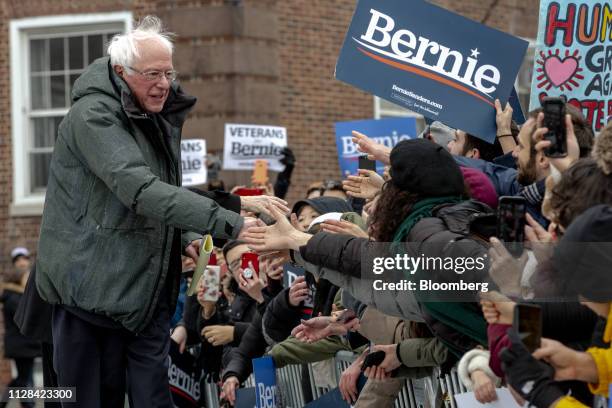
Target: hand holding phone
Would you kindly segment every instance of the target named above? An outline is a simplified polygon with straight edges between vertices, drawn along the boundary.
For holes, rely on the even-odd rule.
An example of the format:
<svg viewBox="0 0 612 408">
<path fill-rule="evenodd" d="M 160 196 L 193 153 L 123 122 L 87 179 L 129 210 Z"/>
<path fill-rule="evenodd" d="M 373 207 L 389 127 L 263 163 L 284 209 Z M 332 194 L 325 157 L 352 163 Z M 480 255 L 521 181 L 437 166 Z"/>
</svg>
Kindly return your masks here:
<svg viewBox="0 0 612 408">
<path fill-rule="evenodd" d="M 523 252 L 524 233 L 526 220 L 526 201 L 523 197 L 507 196 L 500 197 L 497 212 L 497 228 L 496 235 L 504 244 L 507 250 L 516 258 L 520 257 Z"/>
<path fill-rule="evenodd" d="M 544 121 L 543 125 L 549 130 L 544 137 L 544 139 L 550 141 L 551 145 L 544 152 L 545 155 L 549 157 L 563 157 L 567 156 L 567 131 L 565 122 L 566 110 L 566 103 L 563 98 L 555 97 L 547 97 L 543 99 L 542 104 L 544 115 Z"/>
<path fill-rule="evenodd" d="M 361 370 L 363 371 L 368 368 L 373 366 L 377 366 L 381 364 L 384 360 L 386 355 L 384 351 L 380 350 L 378 351 L 372 352 L 366 355 L 366 356 L 362 365 Z"/>
<path fill-rule="evenodd" d="M 268 162 L 265 160 L 256 160 L 255 163 L 252 176 L 252 183 L 256 185 L 266 185 L 269 179 L 268 174 Z"/>
<path fill-rule="evenodd" d="M 202 287 L 204 290 L 202 297 L 202 301 L 215 302 L 219 299 L 220 295 L 220 267 L 218 266 L 209 265 L 205 270 L 202 279 Z"/>
<path fill-rule="evenodd" d="M 519 335 L 524 345 L 531 353 L 540 347 L 542 334 L 542 313 L 540 305 L 530 304 L 517 304 L 515 308 L 513 327 Z"/>
<path fill-rule="evenodd" d="M 368 155 L 360 155 L 359 158 L 358 168 L 367 170 L 376 171 L 376 162 L 377 161 L 368 159 Z"/>
<path fill-rule="evenodd" d="M 241 267 L 243 270 L 243 276 L 247 279 L 251 279 L 259 275 L 259 259 L 257 254 L 252 252 L 247 252 L 242 254 L 241 259 Z"/>
</svg>

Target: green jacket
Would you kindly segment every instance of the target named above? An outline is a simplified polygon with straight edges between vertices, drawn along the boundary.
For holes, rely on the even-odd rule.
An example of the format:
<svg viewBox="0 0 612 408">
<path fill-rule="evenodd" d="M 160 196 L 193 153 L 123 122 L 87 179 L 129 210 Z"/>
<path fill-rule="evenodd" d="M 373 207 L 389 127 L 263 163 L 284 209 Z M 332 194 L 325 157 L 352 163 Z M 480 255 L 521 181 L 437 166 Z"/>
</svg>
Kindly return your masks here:
<svg viewBox="0 0 612 408">
<path fill-rule="evenodd" d="M 203 234 L 210 233 L 216 238 L 236 238 L 244 222 L 239 215 L 221 207 L 212 200 L 180 187 L 181 179 L 180 143 L 182 126 L 189 111 L 195 103 L 195 98 L 185 95 L 177 85 L 173 86 L 162 113 L 149 115 L 139 110 L 126 83 L 113 72 L 107 57 L 96 60 L 76 81 L 72 95 L 73 105 L 60 125 L 51 164 L 39 242 L 36 279 L 38 290 L 43 299 L 52 304 L 63 304 L 110 317 L 135 333 L 141 331 L 150 321 L 169 273 L 171 283 L 180 271 L 180 252 L 195 234 L 184 234 L 182 248 L 178 248 L 177 229 Z"/>
</svg>

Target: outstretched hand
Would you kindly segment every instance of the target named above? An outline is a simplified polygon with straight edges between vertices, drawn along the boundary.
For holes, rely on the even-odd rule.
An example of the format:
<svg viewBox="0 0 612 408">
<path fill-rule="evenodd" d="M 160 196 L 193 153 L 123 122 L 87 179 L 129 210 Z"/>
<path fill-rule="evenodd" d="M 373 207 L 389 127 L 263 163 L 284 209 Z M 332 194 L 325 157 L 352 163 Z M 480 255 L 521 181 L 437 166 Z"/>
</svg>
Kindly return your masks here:
<svg viewBox="0 0 612 408">
<path fill-rule="evenodd" d="M 349 196 L 366 199 L 372 199 L 381 191 L 384 181 L 383 177 L 374 171 L 370 170 L 360 169 L 358 171 L 358 175 L 350 175 L 342 182 L 343 188 Z"/>
<path fill-rule="evenodd" d="M 270 212 L 268 208 L 272 207 L 286 214 L 290 212 L 286 201 L 274 196 L 264 195 L 257 196 L 240 196 L 241 204 L 241 209 L 258 214 L 260 213 L 264 213 L 271 216 Z"/>
<path fill-rule="evenodd" d="M 355 318 L 350 320 L 345 323 L 337 322 L 334 317 L 328 316 L 319 316 L 306 320 L 302 320 L 300 325 L 296 326 L 291 333 L 295 338 L 301 341 L 311 343 L 333 335 L 337 335 L 339 336 L 346 335 L 350 331 L 356 330 L 359 326 L 359 319 Z"/>
<path fill-rule="evenodd" d="M 305 245 L 312 236 L 299 231 L 293 226 L 282 212 L 274 206 L 268 204 L 267 210 L 276 222 L 275 224 L 268 226 L 254 226 L 249 228 L 244 234 L 242 238 L 249 246 L 253 250 L 257 252 L 274 251 L 289 249 L 298 250 L 300 246 Z"/>
<path fill-rule="evenodd" d="M 352 131 L 352 140 L 357 146 L 358 151 L 364 153 L 368 155 L 368 159 L 373 160 L 377 160 L 382 162 L 387 165 L 390 165 L 390 157 L 391 149 L 383 145 L 376 142 L 368 136 L 357 131 Z"/>
</svg>

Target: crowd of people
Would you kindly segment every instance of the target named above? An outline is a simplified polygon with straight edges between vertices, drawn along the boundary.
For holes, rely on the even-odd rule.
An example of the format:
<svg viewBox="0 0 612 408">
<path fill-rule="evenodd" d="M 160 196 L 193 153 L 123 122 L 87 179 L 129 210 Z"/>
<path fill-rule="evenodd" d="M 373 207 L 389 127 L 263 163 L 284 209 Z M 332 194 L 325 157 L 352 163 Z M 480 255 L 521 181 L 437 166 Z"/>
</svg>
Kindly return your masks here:
<svg viewBox="0 0 612 408">
<path fill-rule="evenodd" d="M 406 378 L 424 378 L 438 366 L 444 373 L 457 366 L 460 379 L 482 404 L 497 399 L 496 388 L 507 386 L 520 405 L 527 401 L 538 407 L 593 406 L 595 395 L 608 395 L 611 323 L 607 324 L 612 293 L 609 270 L 612 260 L 608 247 L 612 231 L 612 123 L 596 138 L 582 114 L 570 104 L 566 105 L 567 156 L 548 158 L 544 114 L 540 108 L 519 128 L 512 120 L 512 109 L 497 104 L 497 138 L 493 144 L 435 122 L 417 139 L 402 142 L 390 149 L 355 131 L 353 140 L 362 153 L 386 165 L 384 175 L 364 169 L 342 181 L 323 181 L 307 187 L 307 196 L 294 204 L 290 215 L 270 206 L 261 218 L 268 224 L 249 228 L 242 240 L 230 240 L 218 248 L 218 258 L 228 268 L 221 299 L 215 303 L 201 299 L 206 288 L 201 281 L 197 299 L 188 299 L 183 321 L 175 328 L 172 337 L 181 344 L 202 344 L 201 359 L 212 379 L 221 380 L 224 399 L 233 405 L 236 391 L 252 372 L 251 359 L 270 354 L 277 366 L 327 361 L 342 349 L 357 353 L 359 357 L 344 371 L 338 384 L 343 398 L 356 406 L 392 406 Z M 385 250 L 373 243 L 404 243 L 406 253 L 456 257 L 484 255 L 489 260 L 485 271 L 464 278 L 476 282 L 487 282 L 489 290 L 471 294 L 461 293 L 465 301 L 408 290 L 372 290 L 372 281 L 364 271 L 367 252 Z M 525 241 L 519 254 L 513 254 L 496 234 L 496 210 L 501 196 L 522 197 L 526 205 Z M 542 331 L 541 345 L 534 351 L 527 348 L 513 323 L 516 304 L 536 305 L 541 309 Z M 246 279 L 240 260 L 245 251 L 259 254 L 259 274 Z M 283 264 L 302 267 L 306 275 L 295 280 L 283 288 Z M 384 351 L 382 363 L 361 370 L 367 353 Z M 290 151 L 285 151 L 291 158 L 281 179 L 287 186 L 294 161 Z M 368 380 L 359 392 L 358 380 L 362 370 Z M 353 319 L 340 318 L 349 310 Z"/>
<path fill-rule="evenodd" d="M 220 383 L 223 404 L 234 405 L 237 391 L 253 371 L 252 358 L 271 356 L 277 368 L 290 364 L 314 363 L 324 379 L 325 363 L 340 350 L 354 352 L 357 358 L 342 374 L 338 385 L 343 399 L 357 407 L 391 407 L 406 380 L 428 377 L 438 369 L 444 374 L 456 367 L 461 380 L 482 404 L 496 400 L 499 387 L 507 387 L 520 405 L 525 402 L 544 408 L 593 406 L 595 395 L 607 396 L 612 377 L 612 322 L 608 321 L 612 296 L 612 251 L 606 249 L 612 239 L 612 123 L 596 137 L 580 111 L 567 103 L 565 119 L 567 154 L 553 157 L 546 152 L 550 145 L 543 109 L 534 110 L 520 127 L 512 119 L 512 109 L 496 102 L 497 133 L 494 144 L 436 121 L 418 137 L 388 148 L 355 131 L 352 138 L 361 153 L 386 166 L 383 175 L 365 168 L 343 180 L 325 180 L 302 187 L 291 183 L 294 166 L 310 164 L 298 162 L 290 148 L 283 151 L 284 168 L 273 184 L 252 185 L 266 193 L 255 197 L 232 194 L 239 190 L 215 179 L 206 190 L 179 188 L 175 144 L 187 111 L 196 103 L 173 82 L 172 47 L 156 18 L 148 18 L 130 34 L 116 36 L 108 49 L 110 57 L 95 61 L 75 84 L 72 108 L 61 126 L 52 163 L 36 267 L 27 286 L 37 288 L 21 299 L 22 308 L 35 301 L 47 306 L 46 337 L 52 346 L 43 348 L 44 361 L 52 361 L 53 385 L 78 387 L 81 406 L 122 407 L 125 392 L 134 407 L 168 407 L 167 357 L 170 337 L 184 354 L 196 350 L 207 381 Z M 398 255 L 486 259 L 486 268 L 461 274 L 462 280 L 485 285 L 448 296 L 437 291 L 400 289 L 398 285 L 374 290 L 370 256 L 391 257 Z M 509 246 L 496 231 L 501 196 L 519 198 L 525 207 L 524 242 Z M 199 236 L 213 234 L 215 260 L 221 274 L 217 301 L 207 300 L 206 280 L 189 281 L 201 252 Z M 541 340 L 532 351 L 517 328 L 517 310 L 525 304 L 541 310 Z M 4 289 L 5 317 L 25 282 L 21 273 Z M 458 277 L 455 271 L 433 271 L 429 278 L 448 283 Z M 291 188 L 307 193 L 289 209 L 285 198 Z M 31 370 L 31 364 L 15 353 L 21 377 Z M 398 271 L 401 277 L 423 279 L 425 271 Z M 384 352 L 380 361 L 364 366 L 369 353 Z M 25 316 L 22 333 L 37 325 L 35 318 Z M 290 268 L 302 271 L 303 275 L 287 281 Z M 197 285 L 196 296 L 185 295 L 189 284 Z M 244 263 L 245 254 L 256 254 L 257 262 Z M 367 379 L 363 387 L 357 386 L 362 373 Z"/>
</svg>

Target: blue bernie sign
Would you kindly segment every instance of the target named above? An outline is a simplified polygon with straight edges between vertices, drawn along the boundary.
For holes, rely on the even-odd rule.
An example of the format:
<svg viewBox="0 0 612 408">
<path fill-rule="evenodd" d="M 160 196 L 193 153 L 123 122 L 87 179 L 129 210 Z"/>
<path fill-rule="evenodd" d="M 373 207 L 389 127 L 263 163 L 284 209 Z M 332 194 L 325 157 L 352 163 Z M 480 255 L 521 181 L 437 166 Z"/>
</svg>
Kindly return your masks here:
<svg viewBox="0 0 612 408">
<path fill-rule="evenodd" d="M 421 0 L 359 0 L 336 65 L 336 78 L 389 101 L 455 128 L 460 129 L 492 143 L 495 138 L 496 130 L 494 100 L 498 97 L 504 106 L 509 98 L 528 45 L 526 41 L 478 23 L 444 9 Z"/>
<path fill-rule="evenodd" d="M 256 408 L 277 408 L 278 394 L 276 380 L 276 373 L 274 363 L 272 357 L 268 356 L 263 357 L 252 360 L 254 377 L 255 378 L 256 404 Z"/>
<path fill-rule="evenodd" d="M 357 147 L 352 141 L 352 131 L 356 130 L 372 138 L 378 142 L 392 148 L 400 141 L 415 138 L 417 134 L 415 118 L 388 118 L 388 119 L 339 122 L 335 124 L 336 136 L 336 142 L 340 167 L 343 178 L 350 174 L 356 174 L 358 167 L 358 157 L 363 154 L 357 151 Z M 381 175 L 384 167 L 382 163 L 377 162 L 377 172 Z"/>
</svg>

